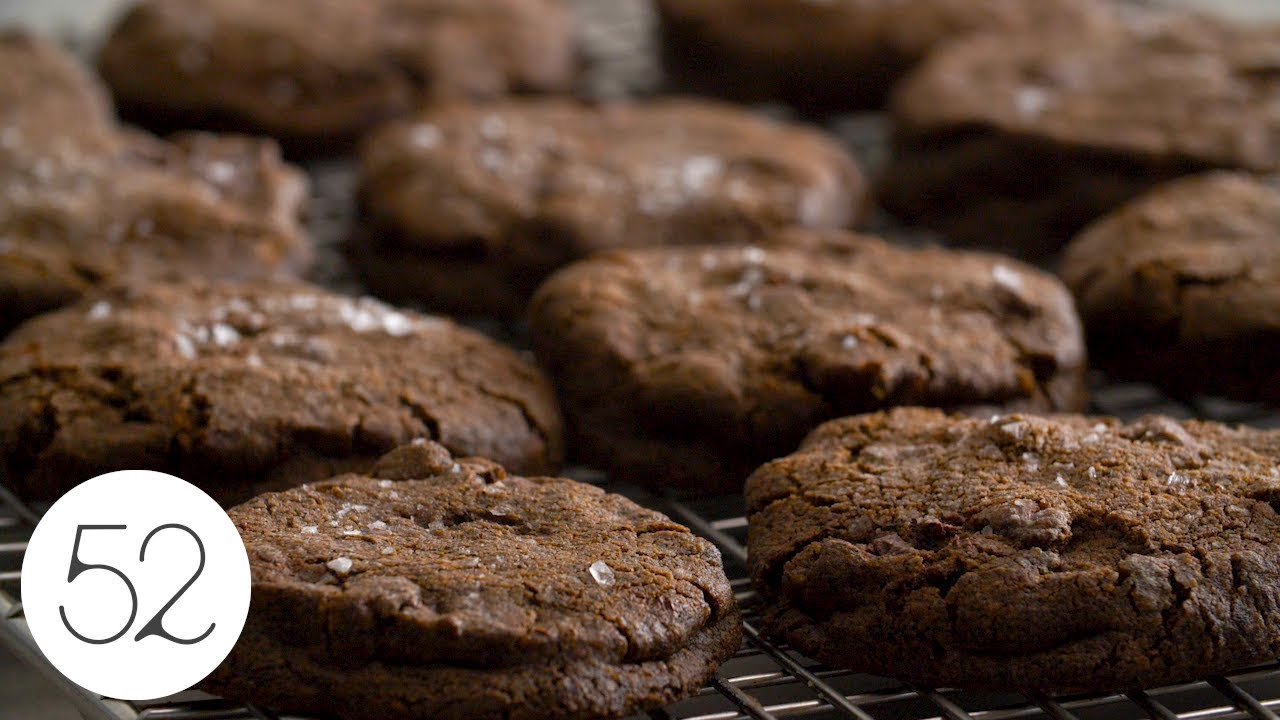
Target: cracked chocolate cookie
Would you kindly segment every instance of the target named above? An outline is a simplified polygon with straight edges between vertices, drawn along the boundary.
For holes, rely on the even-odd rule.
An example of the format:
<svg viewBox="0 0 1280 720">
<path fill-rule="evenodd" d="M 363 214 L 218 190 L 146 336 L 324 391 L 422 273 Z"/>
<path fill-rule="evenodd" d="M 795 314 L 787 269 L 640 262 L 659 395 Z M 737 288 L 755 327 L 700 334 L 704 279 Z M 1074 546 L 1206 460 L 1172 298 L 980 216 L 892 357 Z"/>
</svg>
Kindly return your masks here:
<svg viewBox="0 0 1280 720">
<path fill-rule="evenodd" d="M 1280 643 L 1280 433 L 1150 416 L 1130 425 L 1105 418 L 1000 416 L 988 420 L 946 416 L 940 412 L 914 408 L 839 420 L 815 430 L 796 454 L 764 465 L 746 484 L 752 574 L 765 603 L 764 628 L 769 634 L 824 662 L 932 686 L 1049 691 L 1115 691 L 1171 684 L 1275 659 Z"/>
<path fill-rule="evenodd" d="M 557 468 L 563 447 L 558 412 L 548 384 L 533 364 L 501 345 L 443 319 L 397 311 L 375 300 L 345 297 L 300 283 L 152 285 L 141 289 L 113 289 L 22 325 L 0 347 L 0 454 L 7 482 L 26 498 L 53 499 L 80 482 L 113 469 L 152 469 L 172 473 L 204 488 L 221 501 L 244 499 L 256 489 L 317 480 L 345 470 L 367 468 L 381 453 L 420 436 L 437 440 L 453 451 L 492 458 L 522 472 L 542 472 Z"/>
<path fill-rule="evenodd" d="M 1039 410 L 1079 409 L 1083 405 L 1085 356 L 1081 330 L 1069 293 L 1054 277 L 1018 263 L 986 254 L 894 247 L 874 238 L 835 232 L 788 231 L 776 246 L 662 248 L 603 254 L 560 271 L 541 288 L 531 304 L 532 344 L 560 392 L 579 459 L 627 481 L 704 492 L 735 491 L 760 463 L 792 451 L 809 430 L 831 418 L 898 405 L 924 405 L 955 408 L 993 406 Z"/>
<path fill-rule="evenodd" d="M 350 720 L 396 718 L 533 720 L 615 718 L 654 708 L 693 694 L 739 646 L 741 629 L 734 599 L 716 548 L 667 518 L 593 486 L 564 479 L 515 477 L 489 461 L 453 458 L 440 444 L 420 442 L 393 451 L 367 472 L 259 497 L 229 512 L 246 543 L 253 575 L 253 597 L 247 625 L 230 657 L 202 685 L 204 690 L 289 712 L 334 715 Z"/>
<path fill-rule="evenodd" d="M 1156 382 L 1182 394 L 1207 393 L 1280 403 L 1280 187 L 1241 174 L 1217 173 L 1170 183 L 1155 190 L 1093 225 L 1066 249 L 1061 273 L 1075 294 L 1099 365 L 1121 376 Z"/>
<path fill-rule="evenodd" d="M 103 93 L 69 55 L 46 40 L 27 35 L 5 34 L 0 38 L 0 186 L 0 333 L 37 314 L 72 302 L 103 283 L 162 278 L 255 278 L 296 275 L 309 265 L 313 250 L 297 219 L 307 191 L 303 174 L 281 162 L 271 141 L 190 133 L 166 142 L 118 127 Z"/>
<path fill-rule="evenodd" d="M 930 227 L 960 242 L 1001 248 L 1027 256 L 1053 253 L 1090 222 L 1164 181 L 1210 169 L 1235 169 L 1264 173 L 1280 171 L 1280 60 L 1280 25 L 1234 25 L 1204 17 L 1174 17 L 1135 22 L 1108 32 L 1064 33 L 1048 30 L 1023 37 L 987 37 L 957 42 L 933 55 L 901 86 L 893 104 L 895 157 L 880 188 L 881 203 L 901 218 Z"/>
<path fill-rule="evenodd" d="M 1036 34 L 1045 28 L 1084 29 L 1103 27 L 1115 21 L 1108 5 L 1096 0 L 817 0 L 657 0 L 663 27 L 667 73 L 679 84 L 749 102 L 783 101 L 804 110 L 820 112 L 881 107 L 894 84 L 936 47 L 954 39 L 990 32 Z"/>
<path fill-rule="evenodd" d="M 833 229 L 853 224 L 865 206 L 863 180 L 854 162 L 835 140 L 815 129 L 775 123 L 729 106 L 690 100 L 587 106 L 560 99 L 479 106 L 452 105 L 428 110 L 376 133 L 364 146 L 361 196 L 367 228 L 350 253 L 371 287 L 379 296 L 418 301 L 454 312 L 520 317 L 537 285 L 556 268 L 601 250 L 639 246 L 750 242 L 790 224 Z"/>
<path fill-rule="evenodd" d="M 166 127 L 229 128 L 263 132 L 278 137 L 295 150 L 324 149 L 350 144 L 362 131 L 383 120 L 439 99 L 490 99 L 511 92 L 566 91 L 571 85 L 575 67 L 571 17 L 562 0 L 369 0 L 358 2 L 313 0 L 145 0 L 126 15 L 107 42 L 100 56 L 100 69 L 124 114 L 144 125 Z"/>
</svg>

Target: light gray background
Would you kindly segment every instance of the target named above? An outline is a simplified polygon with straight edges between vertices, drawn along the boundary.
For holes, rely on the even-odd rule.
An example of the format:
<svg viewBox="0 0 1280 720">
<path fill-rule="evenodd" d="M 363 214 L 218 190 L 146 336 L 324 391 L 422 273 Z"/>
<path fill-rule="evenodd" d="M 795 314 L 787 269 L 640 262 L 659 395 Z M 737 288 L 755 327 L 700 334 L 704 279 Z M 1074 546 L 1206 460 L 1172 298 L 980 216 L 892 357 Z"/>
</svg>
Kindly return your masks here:
<svg viewBox="0 0 1280 720">
<path fill-rule="evenodd" d="M 0 25 L 16 22 L 33 22 L 43 27 L 71 26 L 83 28 L 99 27 L 123 7 L 129 4 L 130 0 L 0 0 Z M 1154 6 L 1189 7 L 1200 7 L 1246 19 L 1267 18 L 1280 18 L 1280 0 L 1133 0 L 1138 3 Z M 578 4 L 586 6 L 601 3 L 607 0 L 575 0 Z"/>
</svg>

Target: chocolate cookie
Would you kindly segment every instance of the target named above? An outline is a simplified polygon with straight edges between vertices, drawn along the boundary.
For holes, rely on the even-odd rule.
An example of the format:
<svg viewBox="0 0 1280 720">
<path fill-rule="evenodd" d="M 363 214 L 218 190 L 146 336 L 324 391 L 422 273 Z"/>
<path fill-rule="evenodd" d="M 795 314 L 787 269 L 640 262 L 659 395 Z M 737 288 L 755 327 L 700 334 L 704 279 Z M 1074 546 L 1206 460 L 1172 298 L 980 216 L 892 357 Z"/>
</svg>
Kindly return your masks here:
<svg viewBox="0 0 1280 720">
<path fill-rule="evenodd" d="M 126 116 L 148 125 L 166 127 L 225 127 L 265 132 L 300 148 L 332 147 L 350 143 L 359 133 L 379 121 L 438 99 L 488 99 L 510 92 L 562 91 L 570 87 L 574 70 L 572 20 L 562 0 L 367 0 L 355 3 L 312 0 L 146 0 L 126 15 L 105 45 L 100 58 L 101 71 Z"/>
<path fill-rule="evenodd" d="M 58 145 L 72 147 L 105 144 L 114 122 L 112 106 L 102 87 L 90 77 L 71 55 L 43 37 L 12 29 L 0 29 L 0 63 L 6 70 L 0 77 L 0 149 L 12 154 L 20 145 L 32 154 L 48 154 Z"/>
<path fill-rule="evenodd" d="M 563 448 L 559 420 L 550 388 L 534 366 L 509 349 L 445 320 L 397 311 L 376 301 L 340 296 L 303 284 L 157 285 L 135 290 L 112 290 L 24 324 L 0 346 L 0 456 L 8 482 L 25 498 L 52 499 L 85 479 L 116 469 L 155 469 L 178 475 L 224 500 L 246 497 L 251 488 L 320 479 L 349 468 L 362 469 L 389 449 L 420 436 L 439 441 L 456 452 L 486 456 L 528 473 L 555 469 Z"/>
<path fill-rule="evenodd" d="M 993 406 L 1047 410 L 1080 408 L 1084 402 L 1084 345 L 1070 295 L 1054 277 L 1014 262 L 982 254 L 896 248 L 879 240 L 837 232 L 790 231 L 775 247 L 691 247 L 608 253 L 572 266 L 553 276 L 532 301 L 531 326 L 534 348 L 558 387 L 581 460 L 629 481 L 707 492 L 736 490 L 760 462 L 791 452 L 810 429 L 833 417 L 898 405 L 926 405 L 957 408 Z"/>
<path fill-rule="evenodd" d="M 989 32 L 1035 34 L 1044 28 L 1081 29 L 1107 26 L 1115 21 L 1106 3 L 1094 0 L 861 0 L 854 2 L 845 0 L 657 0 L 664 31 L 667 71 L 677 83 L 751 102 L 780 100 L 813 112 L 880 107 L 894 84 L 935 47 L 953 39 Z"/>
<path fill-rule="evenodd" d="M 936 53 L 901 87 L 892 108 L 896 124 L 895 157 L 880 190 L 882 204 L 902 218 L 933 228 L 960 242 L 999 247 L 1025 255 L 1042 255 L 1057 250 L 1086 224 L 1163 181 L 1207 169 L 1220 168 L 1265 172 L 1280 170 L 1280 73 L 1276 73 L 1280 25 L 1247 27 L 1204 18 L 1173 18 L 1088 34 L 1038 33 L 1023 38 L 989 37 L 959 42 Z"/>
<path fill-rule="evenodd" d="M 797 454 L 764 465 L 746 484 L 752 574 L 765 602 L 764 629 L 806 654 L 835 665 L 934 686 L 1023 690 L 1114 691 L 1170 684 L 1276 659 L 1280 642 L 1280 434 L 1151 416 L 1132 424 L 1081 416 L 964 418 L 921 409 L 905 409 L 830 422 L 811 434 Z"/>
<path fill-rule="evenodd" d="M 1118 375 L 1156 382 L 1183 394 L 1207 393 L 1280 403 L 1280 188 L 1240 174 L 1218 173 L 1174 182 L 1158 188 L 1090 227 L 1066 249 L 1061 273 L 1077 297 L 1098 364 Z"/>
<path fill-rule="evenodd" d="M 101 283 L 165 277 L 256 278 L 295 274 L 307 268 L 313 251 L 296 217 L 307 193 L 304 175 L 281 162 L 274 143 L 246 138 L 191 134 L 167 142 L 117 127 L 104 94 L 67 54 L 47 41 L 27 35 L 7 34 L 0 39 L 0 153 L 0 334 L 30 316 L 67 304 Z"/>
<path fill-rule="evenodd" d="M 536 286 L 555 268 L 605 249 L 658 245 L 750 242 L 790 224 L 833 229 L 852 224 L 864 208 L 864 182 L 855 164 L 838 143 L 815 130 L 773 123 L 732 107 L 690 100 L 671 100 L 590 107 L 567 101 L 518 101 L 481 107 L 454 105 L 428 110 L 375 134 L 364 147 L 362 200 L 368 231 L 353 243 L 352 254 L 370 286 L 380 295 L 465 313 L 519 316 Z"/>
<path fill-rule="evenodd" d="M 202 686 L 208 691 L 290 712 L 336 715 L 349 720 L 396 718 L 536 720 L 621 717 L 692 695 L 739 646 L 741 629 L 733 595 L 716 548 L 668 518 L 596 487 L 564 479 L 514 477 L 486 460 L 455 460 L 442 446 L 423 441 L 388 454 L 366 476 L 352 475 L 259 498 L 229 511 L 249 550 L 254 592 L 247 626 L 232 654 Z"/>
</svg>

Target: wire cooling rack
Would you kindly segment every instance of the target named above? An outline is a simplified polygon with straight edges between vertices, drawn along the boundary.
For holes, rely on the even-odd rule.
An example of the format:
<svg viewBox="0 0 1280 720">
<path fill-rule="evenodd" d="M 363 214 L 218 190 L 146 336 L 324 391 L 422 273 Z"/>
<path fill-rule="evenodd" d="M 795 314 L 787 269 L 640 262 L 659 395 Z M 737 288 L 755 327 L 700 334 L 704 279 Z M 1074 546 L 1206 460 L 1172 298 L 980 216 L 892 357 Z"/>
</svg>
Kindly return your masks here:
<svg viewBox="0 0 1280 720">
<path fill-rule="evenodd" d="M 636 488 L 611 486 L 602 475 L 579 469 L 569 475 L 606 486 L 687 525 L 720 547 L 731 583 L 744 609 L 745 645 L 696 696 L 636 718 L 654 720 L 780 720 L 798 717 L 815 720 L 1021 720 L 1028 717 L 1055 720 L 1280 720 L 1280 661 L 1179 685 L 1120 694 L 1053 697 L 1004 693 L 979 693 L 914 686 L 888 679 L 825 667 L 759 635 L 747 567 L 745 543 L 747 524 L 739 496 L 692 500 L 658 496 Z M 103 698 L 72 684 L 50 667 L 36 648 L 22 615 L 18 589 L 22 553 L 39 514 L 0 487 L 0 642 L 51 680 L 88 720 L 296 720 L 267 710 L 191 692 L 154 702 L 135 703 Z M 1172 400 L 1150 386 L 1135 384 L 1104 384 L 1094 389 L 1094 411 L 1126 418 L 1152 413 L 1280 428 L 1280 412 L 1259 406 L 1214 399 Z"/>
<path fill-rule="evenodd" d="M 661 497 L 632 488 L 609 487 L 692 527 L 720 547 L 732 585 L 745 609 L 745 645 L 697 696 L 647 714 L 649 720 L 781 720 L 789 717 L 822 720 L 1012 720 L 1047 717 L 1053 720 L 1234 720 L 1280 720 L 1280 662 L 1194 682 L 1126 694 L 1056 697 L 964 692 L 906 685 L 897 681 L 824 667 L 759 636 L 745 561 L 746 522 L 740 497 L 692 501 Z M 153 702 L 133 703 L 101 697 L 69 682 L 48 664 L 33 642 L 22 613 L 19 589 L 21 559 L 39 514 L 0 487 L 0 644 L 47 677 L 88 720 L 295 720 L 266 710 L 192 692 Z M 647 0 L 571 0 L 580 17 L 580 41 L 587 63 L 584 93 L 600 97 L 643 94 L 660 85 L 653 49 L 653 18 Z M 309 168 L 315 188 L 310 227 L 321 251 L 315 281 L 339 290 L 359 290 L 338 249 L 353 219 L 353 177 L 348 163 L 327 163 Z M 1095 383 L 1095 411 L 1127 418 L 1150 413 L 1280 428 L 1280 413 L 1255 406 L 1209 399 L 1174 401 L 1149 386 L 1106 384 L 1100 377 Z M 73 44 L 89 49 L 99 37 L 101 27 L 86 26 L 82 0 L 31 1 L 8 13 L 64 33 Z M 833 118 L 826 127 L 844 139 L 866 167 L 873 170 L 883 161 L 885 129 L 881 119 L 871 114 Z M 1130 5 L 1155 6 L 1192 2 L 1187 0 L 1123 0 Z M 918 240 L 891 225 L 875 229 L 899 239 Z M 55 24 L 28 17 L 43 8 L 61 20 Z M 128 0 L 96 0 L 100 9 L 124 4 Z M 600 475 L 574 473 L 577 478 L 606 484 Z M 1242 6 L 1265 5 L 1269 0 L 1236 0 Z"/>
</svg>

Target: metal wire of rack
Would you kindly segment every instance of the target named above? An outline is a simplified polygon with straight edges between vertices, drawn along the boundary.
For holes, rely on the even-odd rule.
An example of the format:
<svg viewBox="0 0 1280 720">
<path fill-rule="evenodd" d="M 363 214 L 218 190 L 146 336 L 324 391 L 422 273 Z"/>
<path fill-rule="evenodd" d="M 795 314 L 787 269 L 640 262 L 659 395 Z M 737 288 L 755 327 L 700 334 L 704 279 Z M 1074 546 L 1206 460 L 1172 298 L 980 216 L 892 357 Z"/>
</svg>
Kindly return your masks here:
<svg viewBox="0 0 1280 720">
<path fill-rule="evenodd" d="M 1180 685 L 1126 693 L 1056 697 L 1002 693 L 979 693 L 908 685 L 901 682 L 822 666 L 762 636 L 757 629 L 754 596 L 747 573 L 745 540 L 747 527 L 740 498 L 676 499 L 629 487 L 609 487 L 682 522 L 720 547 L 732 585 L 744 609 L 745 645 L 696 696 L 638 717 L 650 720 L 779 720 L 802 718 L 817 720 L 1022 720 L 1027 717 L 1054 720 L 1280 720 L 1280 661 Z M 154 702 L 135 703 L 103 698 L 69 682 L 46 662 L 34 643 L 23 619 L 18 589 L 22 554 L 39 514 L 0 487 L 0 643 L 44 674 L 65 694 L 87 720 L 300 720 L 192 691 Z M 1127 418 L 1153 413 L 1280 428 L 1280 413 L 1264 407 L 1213 399 L 1176 401 L 1143 384 L 1109 384 L 1095 390 L 1095 411 Z M 602 476 L 587 471 L 570 473 L 580 479 L 609 485 Z"/>
</svg>

